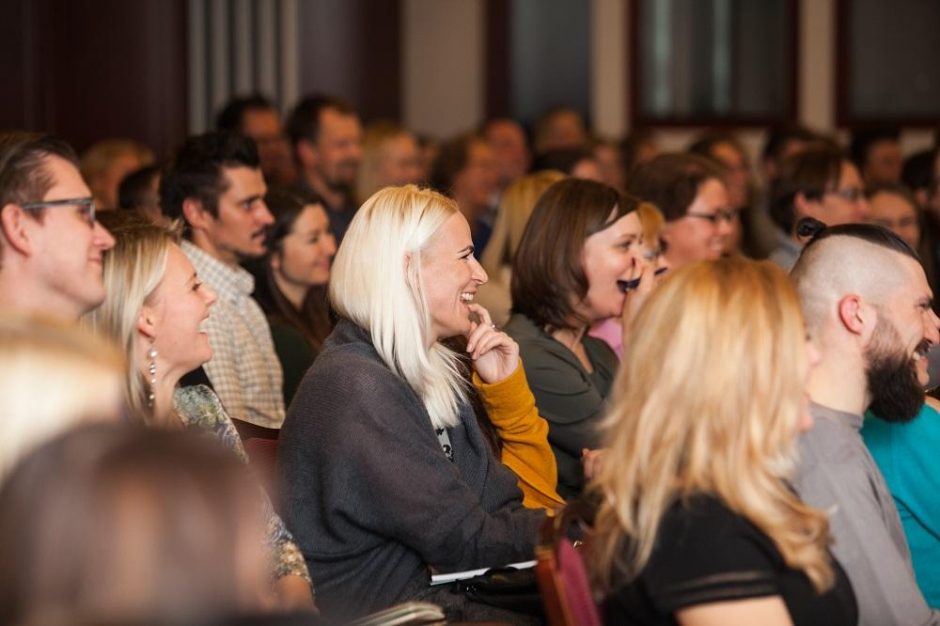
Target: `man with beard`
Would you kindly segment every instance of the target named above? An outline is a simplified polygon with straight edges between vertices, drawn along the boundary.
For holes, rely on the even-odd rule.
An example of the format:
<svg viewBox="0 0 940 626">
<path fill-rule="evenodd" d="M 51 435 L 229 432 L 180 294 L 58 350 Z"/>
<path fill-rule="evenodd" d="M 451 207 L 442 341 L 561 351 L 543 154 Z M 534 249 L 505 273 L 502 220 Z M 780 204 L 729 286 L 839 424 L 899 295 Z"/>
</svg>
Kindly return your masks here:
<svg viewBox="0 0 940 626">
<path fill-rule="evenodd" d="M 354 109 L 343 101 L 326 96 L 308 96 L 298 103 L 289 117 L 287 129 L 299 175 L 299 187 L 322 198 L 329 212 L 331 229 L 339 245 L 357 209 L 357 204 L 353 192 L 362 158 L 362 130 L 360 121 Z"/>
<path fill-rule="evenodd" d="M 848 224 L 821 230 L 804 249 L 792 273 L 800 295 L 809 334 L 816 343 L 823 358 L 810 377 L 809 388 L 815 427 L 801 438 L 795 488 L 808 504 L 831 512 L 831 531 L 834 538 L 833 552 L 849 576 L 858 600 L 861 626 L 940 624 L 940 614 L 929 609 L 915 581 L 909 550 L 892 497 L 859 432 L 867 409 L 878 415 L 902 420 L 914 418 L 924 401 L 923 387 L 927 382 L 927 349 L 940 341 L 939 320 L 931 309 L 932 293 L 916 255 L 905 242 L 886 229 L 874 225 Z"/>
<path fill-rule="evenodd" d="M 248 436 L 274 437 L 284 420 L 281 366 L 275 353 L 270 328 L 261 309 L 251 296 L 254 286 L 253 276 L 239 265 L 244 260 L 263 256 L 265 252 L 265 230 L 274 220 L 263 199 L 267 190 L 254 141 L 240 134 L 229 132 L 212 132 L 188 138 L 162 176 L 160 186 L 161 209 L 169 219 L 183 219 L 185 238 L 181 247 L 194 266 L 199 278 L 214 290 L 218 297 L 210 316 L 203 324 L 213 351 L 213 357 L 202 369 L 244 438 Z M 198 382 L 198 376 L 189 376 L 184 382 Z"/>
</svg>

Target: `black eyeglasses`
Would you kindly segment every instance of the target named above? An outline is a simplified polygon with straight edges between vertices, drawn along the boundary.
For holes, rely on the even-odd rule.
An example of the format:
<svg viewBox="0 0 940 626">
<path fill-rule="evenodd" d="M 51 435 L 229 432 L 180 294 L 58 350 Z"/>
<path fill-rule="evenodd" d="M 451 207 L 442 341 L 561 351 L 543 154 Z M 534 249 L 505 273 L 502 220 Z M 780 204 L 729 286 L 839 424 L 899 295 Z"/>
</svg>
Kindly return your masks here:
<svg viewBox="0 0 940 626">
<path fill-rule="evenodd" d="M 66 207 L 77 207 L 81 209 L 83 215 L 90 225 L 95 225 L 96 206 L 93 197 L 85 197 L 81 198 L 75 198 L 56 200 L 25 203 L 20 205 L 23 210 L 36 210 L 45 208 Z"/>
<path fill-rule="evenodd" d="M 735 209 L 729 209 L 731 210 L 717 211 L 713 214 L 707 213 L 691 212 L 687 212 L 685 216 L 707 220 L 713 225 L 717 225 L 720 221 L 724 221 L 728 223 L 733 223 L 738 218 L 740 211 Z"/>
</svg>

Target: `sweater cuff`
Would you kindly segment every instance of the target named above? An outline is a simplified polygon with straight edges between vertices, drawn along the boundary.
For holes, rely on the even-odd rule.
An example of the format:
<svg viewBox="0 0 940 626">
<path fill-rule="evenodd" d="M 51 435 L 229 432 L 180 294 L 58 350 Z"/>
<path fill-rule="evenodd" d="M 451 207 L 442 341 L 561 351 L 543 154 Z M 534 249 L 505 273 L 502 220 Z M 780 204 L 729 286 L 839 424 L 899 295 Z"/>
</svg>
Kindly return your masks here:
<svg viewBox="0 0 940 626">
<path fill-rule="evenodd" d="M 528 385 L 521 357 L 515 371 L 503 380 L 497 383 L 489 384 L 483 381 L 476 372 L 472 372 L 472 383 L 479 392 L 482 400 L 488 412 L 495 410 L 511 410 L 521 405 L 527 409 L 530 404 L 534 406 L 534 397 Z"/>
</svg>

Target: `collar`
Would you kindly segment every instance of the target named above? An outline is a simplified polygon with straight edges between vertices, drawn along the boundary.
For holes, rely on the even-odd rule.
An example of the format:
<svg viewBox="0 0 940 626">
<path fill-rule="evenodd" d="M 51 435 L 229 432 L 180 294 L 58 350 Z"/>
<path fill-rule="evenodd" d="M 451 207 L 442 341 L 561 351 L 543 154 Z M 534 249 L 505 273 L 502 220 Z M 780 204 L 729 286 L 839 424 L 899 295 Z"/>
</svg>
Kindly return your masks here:
<svg viewBox="0 0 940 626">
<path fill-rule="evenodd" d="M 861 415 L 836 410 L 813 402 L 810 407 L 811 413 L 815 419 L 823 418 L 838 424 L 844 424 L 858 433 L 861 429 L 865 418 Z"/>
<path fill-rule="evenodd" d="M 188 240 L 184 240 L 181 244 L 181 248 L 193 264 L 200 278 L 205 281 L 222 297 L 233 299 L 250 296 L 254 289 L 254 277 L 247 271 L 239 266 L 231 267 L 212 256 Z"/>
</svg>

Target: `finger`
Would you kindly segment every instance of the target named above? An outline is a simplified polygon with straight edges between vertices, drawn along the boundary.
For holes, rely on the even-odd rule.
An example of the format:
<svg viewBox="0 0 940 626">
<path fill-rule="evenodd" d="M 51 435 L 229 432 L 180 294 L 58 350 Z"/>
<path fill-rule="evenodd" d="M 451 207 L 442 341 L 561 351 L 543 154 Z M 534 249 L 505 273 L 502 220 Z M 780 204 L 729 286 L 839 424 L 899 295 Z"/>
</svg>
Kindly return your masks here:
<svg viewBox="0 0 940 626">
<path fill-rule="evenodd" d="M 475 324 L 472 329 L 467 338 L 467 352 L 472 352 L 482 337 L 489 333 L 495 332 L 491 326 L 487 324 Z"/>
<path fill-rule="evenodd" d="M 470 310 L 478 315 L 480 319 L 480 323 L 495 328 L 495 323 L 494 325 L 489 312 L 485 308 L 478 304 L 471 303 L 467 306 L 469 306 Z"/>
<path fill-rule="evenodd" d="M 475 360 L 500 347 L 506 345 L 503 341 L 500 333 L 491 332 L 480 339 L 473 353 L 473 359 Z"/>
</svg>

